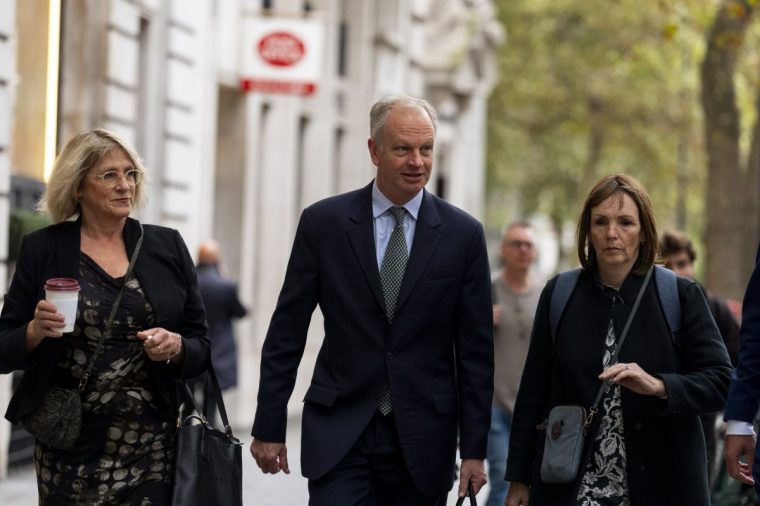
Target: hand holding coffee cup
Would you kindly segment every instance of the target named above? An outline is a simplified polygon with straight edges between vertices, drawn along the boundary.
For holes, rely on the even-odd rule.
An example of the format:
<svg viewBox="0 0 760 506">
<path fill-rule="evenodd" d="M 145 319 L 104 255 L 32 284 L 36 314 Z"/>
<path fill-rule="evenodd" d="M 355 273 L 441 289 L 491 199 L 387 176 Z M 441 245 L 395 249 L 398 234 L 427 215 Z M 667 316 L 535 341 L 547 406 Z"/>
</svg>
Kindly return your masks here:
<svg viewBox="0 0 760 506">
<path fill-rule="evenodd" d="M 76 279 L 68 278 L 52 278 L 47 281 L 45 285 L 46 299 L 50 303 L 54 304 L 58 312 L 64 316 L 64 326 L 59 331 L 65 333 L 74 331 L 80 286 Z"/>
</svg>

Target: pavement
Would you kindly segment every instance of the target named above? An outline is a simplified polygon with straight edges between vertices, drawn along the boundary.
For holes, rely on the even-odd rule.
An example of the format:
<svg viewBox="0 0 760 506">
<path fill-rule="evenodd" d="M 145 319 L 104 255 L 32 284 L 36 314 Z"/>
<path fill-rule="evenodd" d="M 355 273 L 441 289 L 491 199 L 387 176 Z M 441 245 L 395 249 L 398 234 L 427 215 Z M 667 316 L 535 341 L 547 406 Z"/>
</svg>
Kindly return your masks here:
<svg viewBox="0 0 760 506">
<path fill-rule="evenodd" d="M 264 475 L 257 467 L 248 450 L 251 440 L 249 427 L 236 429 L 234 433 L 244 442 L 243 453 L 243 501 L 244 505 L 267 506 L 306 506 L 308 502 L 307 480 L 300 475 L 300 420 L 290 420 L 287 437 L 288 445 L 288 457 L 291 473 L 287 475 L 283 473 L 272 475 Z M 32 467 L 11 471 L 6 479 L 0 479 L 0 506 L 36 506 L 38 502 L 35 473 Z M 477 496 L 478 504 L 485 504 L 488 492 L 486 485 Z M 458 483 L 455 483 L 447 503 L 455 506 Z M 470 505 L 467 500 L 464 505 Z"/>
</svg>

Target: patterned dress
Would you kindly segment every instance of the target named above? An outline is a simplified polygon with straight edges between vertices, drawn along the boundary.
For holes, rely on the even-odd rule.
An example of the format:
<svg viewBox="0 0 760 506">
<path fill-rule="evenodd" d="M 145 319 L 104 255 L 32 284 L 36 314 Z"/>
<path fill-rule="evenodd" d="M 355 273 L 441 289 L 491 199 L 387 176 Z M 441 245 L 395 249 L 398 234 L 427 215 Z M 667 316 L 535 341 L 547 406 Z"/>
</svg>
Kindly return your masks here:
<svg viewBox="0 0 760 506">
<path fill-rule="evenodd" d="M 598 432 L 594 441 L 591 456 L 586 466 L 576 500 L 576 506 L 630 506 L 626 473 L 626 453 L 620 385 L 610 385 L 603 396 L 600 410 L 598 414 L 602 416 Z M 612 320 L 610 320 L 607 332 L 603 362 L 603 368 L 608 367 L 617 343 Z"/>
<path fill-rule="evenodd" d="M 131 274 L 115 317 L 111 337 L 106 341 L 83 393 L 82 431 L 73 449 L 65 450 L 52 448 L 38 441 L 35 447 L 34 460 L 37 473 L 40 504 L 60 505 L 164 505 L 170 503 L 173 474 L 175 420 L 162 419 L 159 413 L 160 398 L 152 367 L 144 352 L 142 341 L 135 336 L 137 331 L 155 326 L 155 315 L 140 286 L 138 279 Z M 74 387 L 81 377 L 102 333 L 114 301 L 123 283 L 123 278 L 113 279 L 85 254 L 81 252 L 79 266 L 80 293 L 75 331 L 70 335 L 68 352 L 58 364 L 51 378 L 51 384 Z"/>
</svg>

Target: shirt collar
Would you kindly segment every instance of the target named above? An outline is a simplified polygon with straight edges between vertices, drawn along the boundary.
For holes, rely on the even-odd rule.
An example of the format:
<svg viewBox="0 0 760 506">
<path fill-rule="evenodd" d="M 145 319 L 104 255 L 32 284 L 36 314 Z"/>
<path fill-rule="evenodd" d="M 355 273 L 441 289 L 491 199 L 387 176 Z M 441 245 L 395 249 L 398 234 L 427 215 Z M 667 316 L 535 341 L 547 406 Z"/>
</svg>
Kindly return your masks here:
<svg viewBox="0 0 760 506">
<path fill-rule="evenodd" d="M 378 188 L 375 180 L 372 186 L 372 198 L 373 218 L 377 218 L 392 207 L 396 207 L 396 205 L 385 196 Z M 408 213 L 416 220 L 417 220 L 422 201 L 424 190 L 420 190 L 413 198 L 401 206 L 405 208 Z"/>
</svg>

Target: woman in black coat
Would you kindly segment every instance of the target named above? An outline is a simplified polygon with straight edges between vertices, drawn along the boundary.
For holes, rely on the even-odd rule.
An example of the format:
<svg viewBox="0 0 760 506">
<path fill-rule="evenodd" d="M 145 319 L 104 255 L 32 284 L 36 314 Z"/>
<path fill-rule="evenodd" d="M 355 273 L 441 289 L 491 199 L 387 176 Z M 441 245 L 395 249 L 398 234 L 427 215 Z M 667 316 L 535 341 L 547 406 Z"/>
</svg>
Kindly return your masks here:
<svg viewBox="0 0 760 506">
<path fill-rule="evenodd" d="M 510 440 L 506 479 L 511 482 L 506 504 L 510 506 L 616 505 L 627 506 L 709 506 L 707 462 L 699 415 L 720 410 L 724 405 L 731 368 L 728 356 L 699 286 L 686 278 L 676 279 L 681 315 L 679 330 L 672 336 L 658 296 L 655 275 L 647 287 L 615 364 L 610 359 L 648 270 L 652 269 L 658 249 L 655 222 L 649 198 L 639 183 L 628 175 L 614 175 L 603 178 L 590 192 L 578 222 L 578 253 L 583 268 L 552 338 L 550 327 L 549 306 L 557 277 L 547 283 L 538 306 L 530 346 L 515 407 Z M 537 429 L 553 406 L 575 404 L 590 408 L 604 380 L 610 380 L 585 441 L 584 456 L 574 483 L 548 484 L 541 482 L 540 471 L 545 431 Z"/>
<path fill-rule="evenodd" d="M 0 317 L 0 374 L 24 369 L 24 375 L 11 400 L 5 417 L 12 422 L 25 422 L 36 413 L 46 392 L 53 387 L 76 389 L 81 383 L 81 434 L 71 446 L 37 434 L 34 456 L 41 504 L 170 504 L 173 479 L 174 438 L 178 407 L 176 379 L 201 374 L 210 359 L 205 315 L 191 258 L 177 230 L 141 224 L 128 215 L 144 199 L 144 169 L 135 151 L 122 140 L 104 129 L 79 133 L 66 144 L 57 160 L 40 206 L 56 223 L 24 237 L 15 271 Z M 74 331 L 63 333 L 64 317 L 46 297 L 44 286 L 49 278 L 73 278 L 80 286 Z M 106 331 L 113 306 L 117 306 L 109 336 Z M 82 382 L 91 360 L 94 364 L 89 378 Z M 134 266 L 130 273 L 128 266 L 136 253 Z M 120 304 L 114 303 L 121 291 Z M 139 254 L 135 252 L 142 236 Z"/>
</svg>

